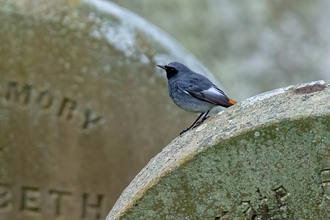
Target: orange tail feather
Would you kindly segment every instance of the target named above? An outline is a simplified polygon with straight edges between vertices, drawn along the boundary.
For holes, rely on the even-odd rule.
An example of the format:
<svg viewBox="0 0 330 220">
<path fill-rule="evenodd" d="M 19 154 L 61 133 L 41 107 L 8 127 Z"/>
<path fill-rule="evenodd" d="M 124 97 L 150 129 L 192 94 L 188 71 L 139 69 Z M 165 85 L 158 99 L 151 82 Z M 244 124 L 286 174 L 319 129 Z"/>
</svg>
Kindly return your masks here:
<svg viewBox="0 0 330 220">
<path fill-rule="evenodd" d="M 229 98 L 227 99 L 229 99 L 229 103 L 233 105 L 237 103 L 237 102 Z"/>
</svg>

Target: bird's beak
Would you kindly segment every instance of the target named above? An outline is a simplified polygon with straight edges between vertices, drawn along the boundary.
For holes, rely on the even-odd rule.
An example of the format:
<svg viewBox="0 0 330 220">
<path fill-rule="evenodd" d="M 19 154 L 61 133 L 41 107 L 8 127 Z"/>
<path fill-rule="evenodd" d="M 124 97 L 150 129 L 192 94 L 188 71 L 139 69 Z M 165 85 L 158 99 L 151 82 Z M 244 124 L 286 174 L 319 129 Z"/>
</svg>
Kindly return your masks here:
<svg viewBox="0 0 330 220">
<path fill-rule="evenodd" d="M 163 65 L 157 65 L 158 67 L 163 69 L 166 70 L 166 65 L 162 66 Z"/>
</svg>

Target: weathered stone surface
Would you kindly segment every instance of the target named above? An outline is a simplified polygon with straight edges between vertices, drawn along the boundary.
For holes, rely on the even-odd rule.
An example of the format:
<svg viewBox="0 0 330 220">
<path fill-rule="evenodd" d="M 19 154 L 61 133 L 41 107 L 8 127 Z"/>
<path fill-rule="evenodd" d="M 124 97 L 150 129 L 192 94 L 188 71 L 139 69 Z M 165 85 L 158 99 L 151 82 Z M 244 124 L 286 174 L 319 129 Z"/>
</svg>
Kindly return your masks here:
<svg viewBox="0 0 330 220">
<path fill-rule="evenodd" d="M 109 214 L 106 220 L 123 219 L 202 219 L 215 220 L 234 219 L 328 219 L 330 211 L 330 82 L 318 81 L 305 84 L 283 88 L 259 95 L 246 100 L 230 108 L 211 118 L 199 127 L 186 133 L 182 137 L 178 137 L 149 162 L 125 190 Z"/>
<path fill-rule="evenodd" d="M 104 219 L 121 192 L 149 160 L 153 156 L 174 137 L 194 120 L 195 115 L 186 113 L 174 105 L 168 96 L 165 74 L 156 68 L 156 64 L 179 60 L 212 78 L 208 71 L 176 42 L 156 27 L 130 12 L 106 1 L 51 0 L 0 0 L 0 205 L 0 219 L 63 219 Z"/>
</svg>

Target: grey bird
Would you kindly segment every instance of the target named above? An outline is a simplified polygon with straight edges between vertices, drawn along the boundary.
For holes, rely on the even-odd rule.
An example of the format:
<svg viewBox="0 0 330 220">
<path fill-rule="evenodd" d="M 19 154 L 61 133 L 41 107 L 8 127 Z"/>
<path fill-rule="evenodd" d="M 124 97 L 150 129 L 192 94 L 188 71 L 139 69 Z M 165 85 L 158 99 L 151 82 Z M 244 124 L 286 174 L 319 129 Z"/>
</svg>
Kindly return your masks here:
<svg viewBox="0 0 330 220">
<path fill-rule="evenodd" d="M 208 118 L 207 116 L 211 109 L 216 106 L 229 107 L 237 103 L 233 100 L 227 97 L 225 93 L 210 81 L 209 79 L 202 75 L 194 72 L 184 65 L 178 62 L 172 62 L 167 65 L 156 65 L 165 70 L 167 75 L 168 83 L 168 87 L 169 95 L 175 104 L 181 108 L 185 110 L 190 112 L 201 113 L 194 123 L 188 128 L 180 133 L 180 135 L 192 128 L 194 128 L 201 124 Z M 200 122 L 196 122 L 203 116 Z"/>
</svg>

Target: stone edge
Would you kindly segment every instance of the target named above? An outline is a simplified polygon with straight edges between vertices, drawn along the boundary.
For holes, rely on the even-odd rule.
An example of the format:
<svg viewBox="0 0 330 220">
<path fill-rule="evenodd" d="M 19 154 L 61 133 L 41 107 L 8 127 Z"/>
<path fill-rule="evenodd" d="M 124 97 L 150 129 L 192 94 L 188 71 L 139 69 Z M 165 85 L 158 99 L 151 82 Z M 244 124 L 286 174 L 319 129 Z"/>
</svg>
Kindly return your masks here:
<svg viewBox="0 0 330 220">
<path fill-rule="evenodd" d="M 254 129 L 266 126 L 271 123 L 278 123 L 289 118 L 282 115 L 263 121 L 256 121 L 255 123 L 241 129 L 226 129 L 225 125 L 220 133 L 216 126 L 223 119 L 228 119 L 230 123 L 236 119 L 229 119 L 238 112 L 255 106 L 264 100 L 276 100 L 279 96 L 284 97 L 287 93 L 289 97 L 293 93 L 300 97 L 304 95 L 309 94 L 307 90 L 312 91 L 311 93 L 323 91 L 329 86 L 329 97 L 330 95 L 330 81 L 326 81 L 320 80 L 286 87 L 263 93 L 247 99 L 236 105 L 219 113 L 218 115 L 207 120 L 203 125 L 176 138 L 158 154 L 153 158 L 149 162 L 138 174 L 123 192 L 113 207 L 106 219 L 107 220 L 118 220 L 124 213 L 128 209 L 150 188 L 154 185 L 163 177 L 171 174 L 171 171 L 176 169 L 199 153 L 223 141 Z M 212 134 L 204 134 L 210 130 L 204 128 L 209 128 L 222 134 L 220 135 Z M 299 119 L 307 116 L 298 114 L 289 119 Z M 311 114 L 314 116 L 324 115 L 326 112 L 319 111 L 319 114 Z M 312 88 L 317 88 L 314 92 Z M 133 190 L 137 193 L 132 193 Z M 327 112 L 329 114 L 330 108 Z"/>
</svg>

